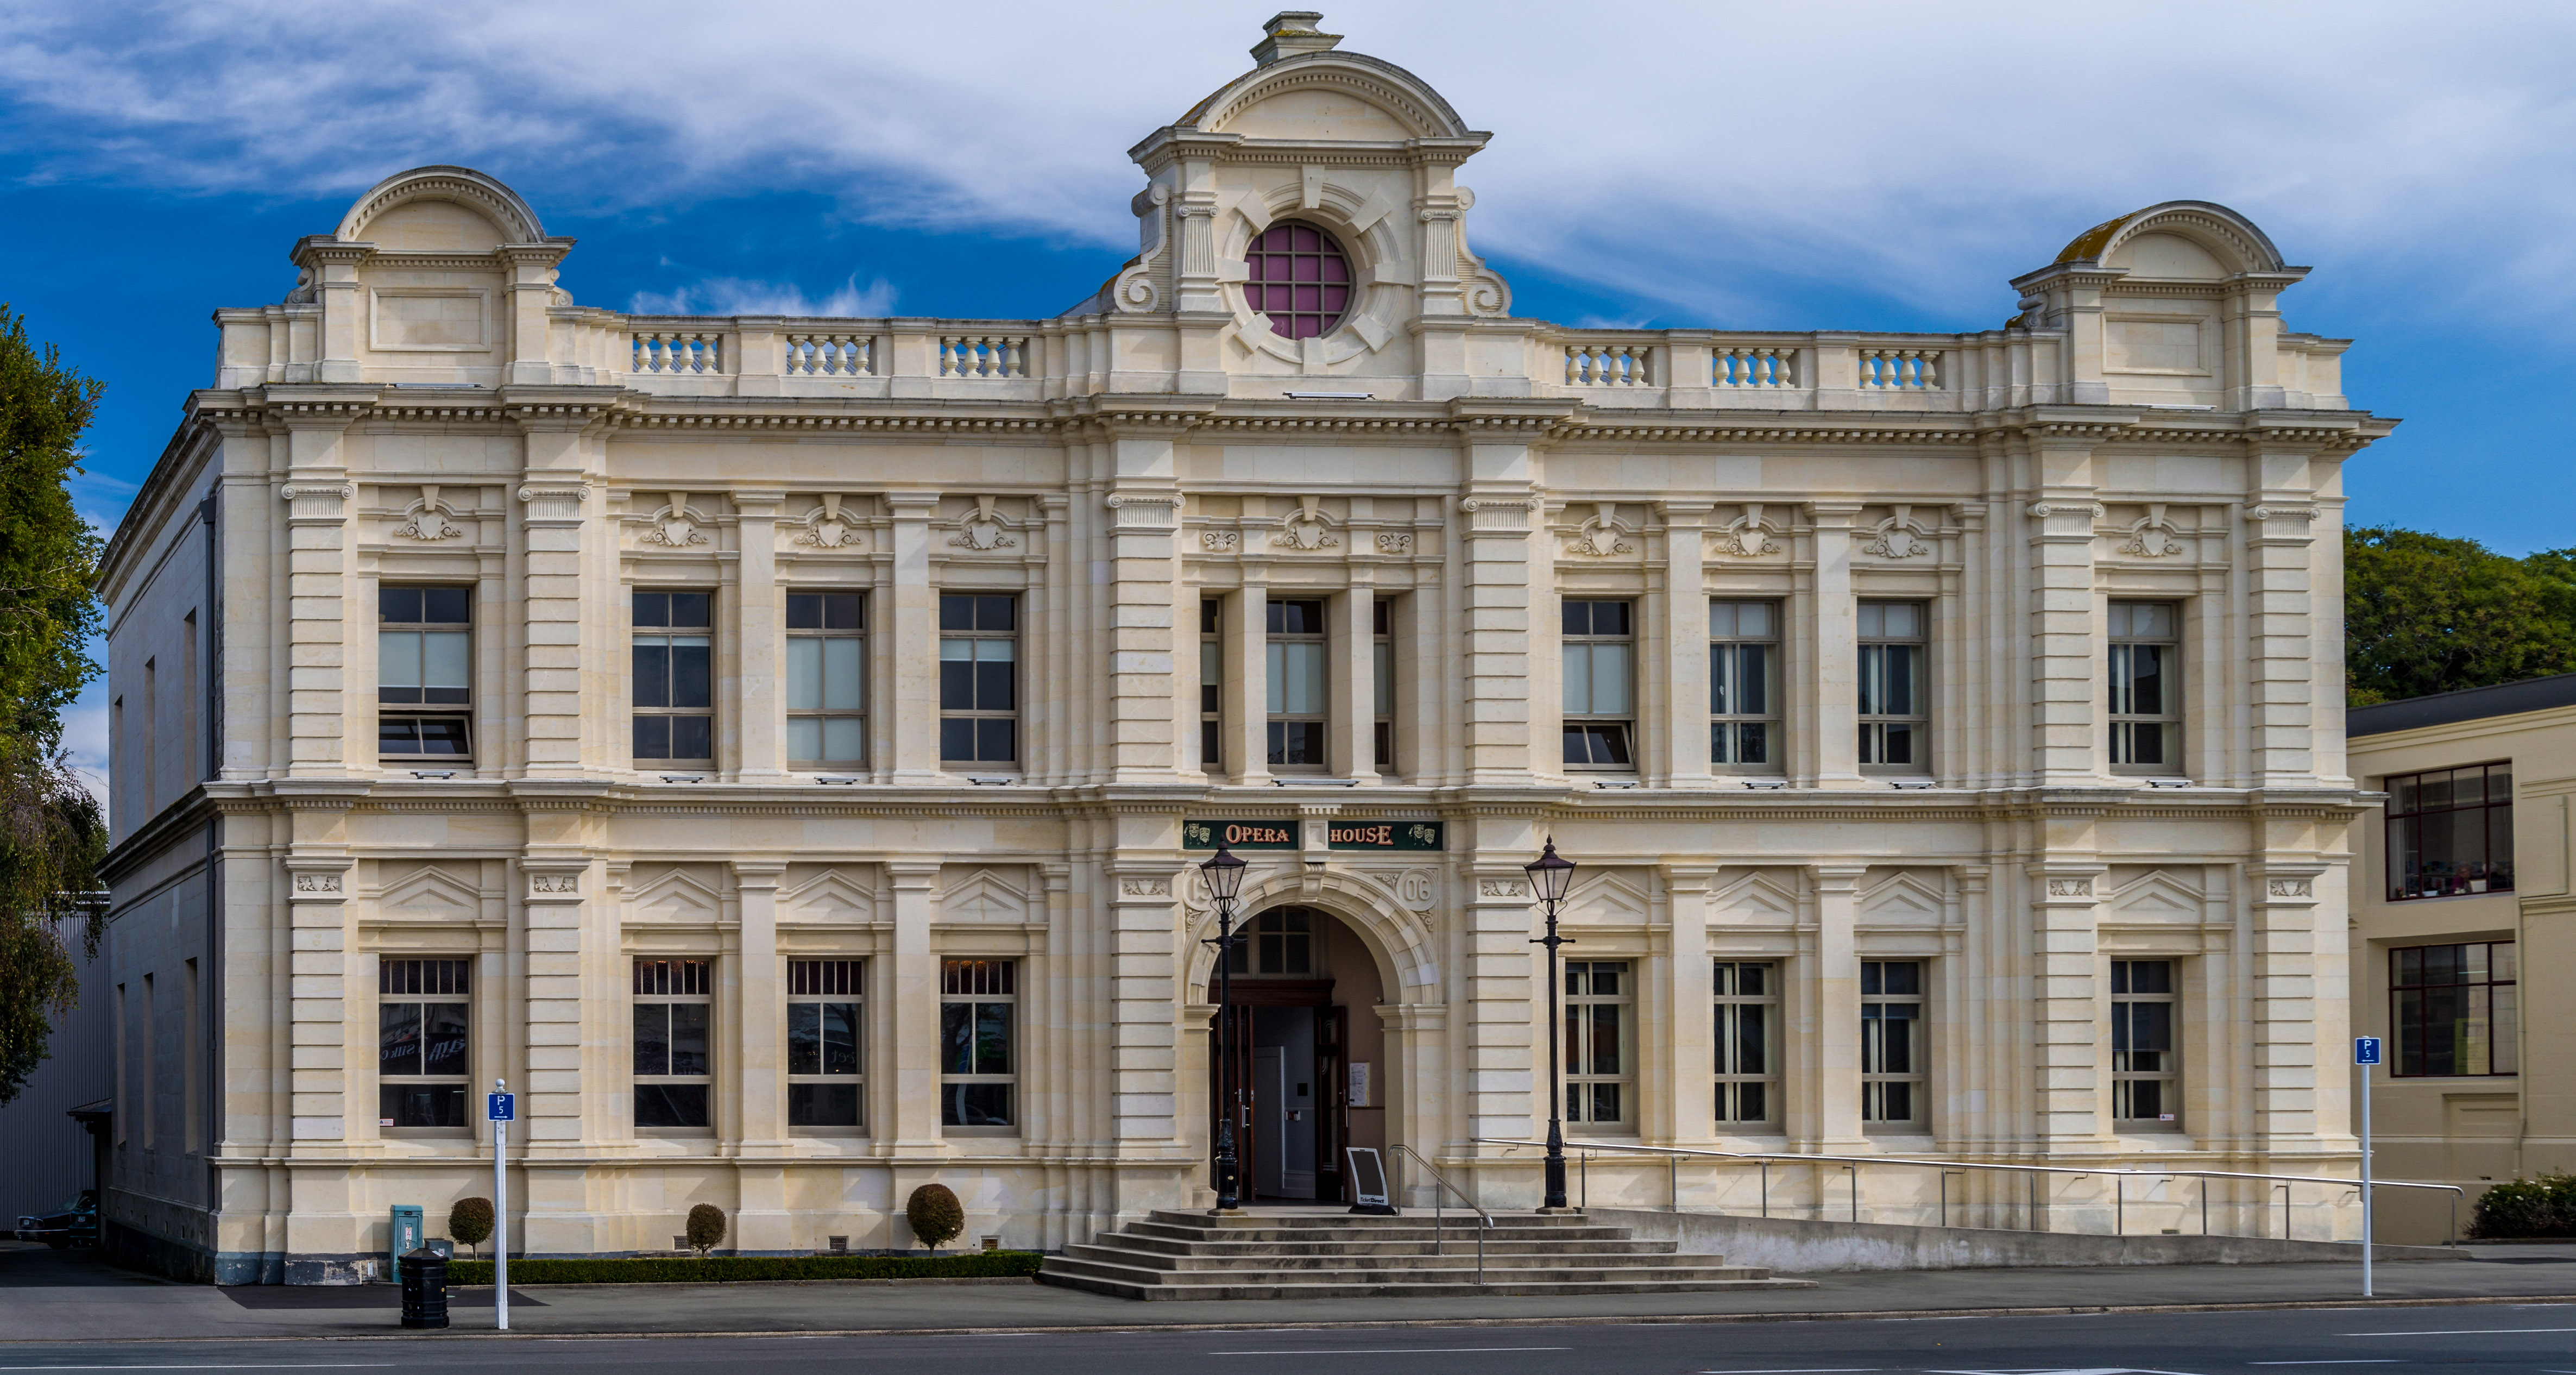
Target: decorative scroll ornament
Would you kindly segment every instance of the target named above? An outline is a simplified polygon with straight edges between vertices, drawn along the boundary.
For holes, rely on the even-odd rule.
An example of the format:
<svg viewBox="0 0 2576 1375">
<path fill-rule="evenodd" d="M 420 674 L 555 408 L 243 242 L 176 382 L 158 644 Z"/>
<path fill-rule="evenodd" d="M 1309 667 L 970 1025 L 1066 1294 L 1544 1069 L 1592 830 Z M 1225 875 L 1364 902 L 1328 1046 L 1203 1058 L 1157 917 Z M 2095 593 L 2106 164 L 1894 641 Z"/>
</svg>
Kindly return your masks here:
<svg viewBox="0 0 2576 1375">
<path fill-rule="evenodd" d="M 2086 502 L 2034 502 L 2028 508 L 2028 514 L 2034 518 L 2044 520 L 2056 515 L 2087 514 L 2098 519 L 2107 514 L 2106 509 L 2100 503 Z"/>
<path fill-rule="evenodd" d="M 1382 531 L 1375 534 L 1375 544 L 1380 553 L 1405 554 L 1413 551 L 1415 538 L 1411 532 Z"/>
<path fill-rule="evenodd" d="M 841 516 L 842 497 L 836 493 L 822 496 L 822 505 L 805 518 L 806 529 L 792 539 L 793 544 L 821 549 L 845 549 L 856 550 L 864 547 L 864 537 L 855 524 Z"/>
<path fill-rule="evenodd" d="M 2088 877 L 2069 877 L 2065 878 L 2051 878 L 2047 880 L 2047 893 L 2053 897 L 2088 897 L 2093 895 L 2092 879 Z"/>
<path fill-rule="evenodd" d="M 676 491 L 668 494 L 668 505 L 653 518 L 653 529 L 639 537 L 638 544 L 680 548 L 709 543 L 699 527 L 704 522 L 689 511 L 684 494 Z"/>
<path fill-rule="evenodd" d="M 1228 530 L 1207 530 L 1201 532 L 1200 541 L 1204 549 L 1214 552 L 1232 553 L 1240 546 L 1240 532 Z"/>
<path fill-rule="evenodd" d="M 392 537 L 431 542 L 465 537 L 466 532 L 444 518 L 456 511 L 440 502 L 440 486 L 436 484 L 422 484 L 420 498 L 405 509 L 405 520 L 391 531 Z"/>
<path fill-rule="evenodd" d="M 344 887 L 341 874 L 334 872 L 308 872 L 295 875 L 295 891 L 307 893 L 341 893 Z"/>
<path fill-rule="evenodd" d="M 975 513 L 964 518 L 959 522 L 958 533 L 946 541 L 950 546 L 980 551 L 1016 547 L 1018 541 L 1008 533 L 1009 526 L 995 513 L 995 499 L 988 495 L 978 497 Z"/>
<path fill-rule="evenodd" d="M 1126 896 L 1169 896 L 1173 893 L 1170 879 L 1163 877 L 1132 877 L 1121 880 L 1121 893 Z"/>
<path fill-rule="evenodd" d="M 1762 503 L 1746 503 L 1739 518 L 1711 534 L 1717 552 L 1731 557 L 1754 558 L 1779 552 L 1779 545 L 1769 537 L 1774 531 L 1764 520 Z"/>
<path fill-rule="evenodd" d="M 1509 898 L 1514 897 L 1528 898 L 1531 894 L 1528 884 L 1522 881 L 1502 879 L 1482 879 L 1479 884 L 1480 896 Z"/>
<path fill-rule="evenodd" d="M 1927 556 L 1933 552 L 1928 532 L 1911 520 L 1911 505 L 1895 504 L 1890 517 L 1876 526 L 1872 535 L 1862 546 L 1864 552 L 1881 558 L 1900 559 Z"/>
<path fill-rule="evenodd" d="M 1303 551 L 1313 551 L 1336 546 L 1341 542 L 1331 532 L 1327 518 L 1319 512 L 1320 498 L 1312 495 L 1300 498 L 1300 510 L 1282 518 L 1280 531 L 1271 540 L 1272 546 Z"/>
<path fill-rule="evenodd" d="M 2174 535 L 2175 528 L 2166 518 L 2167 505 L 2163 503 L 2150 503 L 2145 516 L 2131 525 L 2128 537 L 2118 548 L 2118 552 L 2138 557 L 2155 558 L 2178 556 L 2186 552 L 2185 544 Z"/>
<path fill-rule="evenodd" d="M 2312 880 L 2303 878 L 2293 879 L 2275 878 L 2267 881 L 2268 896 L 2288 898 L 2304 898 L 2313 896 Z"/>
<path fill-rule="evenodd" d="M 1595 513 L 1583 522 L 1563 551 L 1569 556 L 1603 558 L 1633 552 L 1633 546 L 1620 537 L 1627 529 L 1615 516 L 1616 503 L 1595 503 Z"/>
</svg>

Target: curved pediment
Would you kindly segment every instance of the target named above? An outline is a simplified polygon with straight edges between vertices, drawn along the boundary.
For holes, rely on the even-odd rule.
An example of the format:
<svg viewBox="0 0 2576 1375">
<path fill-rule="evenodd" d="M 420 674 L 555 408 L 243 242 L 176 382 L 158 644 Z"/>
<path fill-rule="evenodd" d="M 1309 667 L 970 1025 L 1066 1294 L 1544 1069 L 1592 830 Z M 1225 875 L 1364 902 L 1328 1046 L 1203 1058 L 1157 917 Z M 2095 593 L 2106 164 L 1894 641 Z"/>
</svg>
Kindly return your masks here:
<svg viewBox="0 0 2576 1375">
<path fill-rule="evenodd" d="M 355 201 L 334 233 L 343 242 L 370 241 L 392 251 L 487 252 L 503 243 L 540 243 L 547 237 L 535 212 L 517 193 L 490 176 L 467 168 L 441 165 L 412 169 L 386 178 Z"/>
<path fill-rule="evenodd" d="M 2152 206 L 2095 226 L 2069 243 L 2057 257 L 2057 264 L 2089 263 L 2130 269 L 2137 277 L 2214 280 L 2239 274 L 2305 271 L 2287 266 L 2279 250 L 2259 227 L 2227 207 L 2208 202 L 2174 201 Z"/>
<path fill-rule="evenodd" d="M 1301 143 L 1398 142 L 1417 138 L 1477 138 L 1443 97 L 1404 68 L 1365 55 L 1333 51 L 1308 53 L 1260 67 L 1211 95 L 1177 122 L 1181 127 L 1258 139 Z"/>
</svg>

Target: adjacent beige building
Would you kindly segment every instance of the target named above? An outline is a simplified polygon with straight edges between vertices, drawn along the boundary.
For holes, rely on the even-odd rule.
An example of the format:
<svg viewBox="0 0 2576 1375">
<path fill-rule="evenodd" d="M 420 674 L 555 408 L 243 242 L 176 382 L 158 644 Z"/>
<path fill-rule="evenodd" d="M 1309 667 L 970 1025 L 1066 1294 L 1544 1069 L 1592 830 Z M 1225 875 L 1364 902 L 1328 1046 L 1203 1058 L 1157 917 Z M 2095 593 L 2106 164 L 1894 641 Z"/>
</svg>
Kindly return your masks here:
<svg viewBox="0 0 2576 1375">
<path fill-rule="evenodd" d="M 2234 212 L 2183 200 L 2118 217 L 2035 259 L 1987 328 L 1928 334 L 1572 329 L 1513 314 L 1510 285 L 1472 250 L 1465 165 L 1489 140 L 1402 67 L 1346 51 L 1294 12 L 1272 20 L 1248 70 L 1137 143 L 1139 253 L 1069 311 L 1019 320 L 650 318 L 576 304 L 571 251 L 512 188 L 455 166 L 391 176 L 295 249 L 280 304 L 219 310 L 220 358 L 110 548 L 120 1071 L 109 1214 L 127 1250 L 227 1280 L 353 1279 L 382 1253 L 388 1208 L 489 1193 L 485 1088 L 514 1087 L 512 1237 L 538 1255 L 666 1249 L 693 1203 L 723 1206 L 743 1252 L 907 1246 L 902 1199 L 934 1179 L 964 1198 L 973 1239 L 1052 1248 L 1153 1208 L 1209 1202 L 1211 906 L 1194 866 L 1225 840 L 1251 861 L 1239 992 L 1250 1178 L 1263 1198 L 1339 1198 L 1342 1146 L 1407 1144 L 1499 1207 L 1535 1204 L 1546 1112 L 1544 997 L 1525 865 L 1548 837 L 1581 866 L 1566 912 L 1569 1133 L 1630 1144 L 2349 1174 L 2347 828 L 2366 805 L 2343 760 L 2338 598 L 2342 460 L 2390 428 L 2341 396 L 2338 341 L 2290 331 L 2278 298 L 2305 274 Z M 2109 1228 L 2104 1189 L 1974 1181 L 1949 1198 L 1992 1224 Z M 1869 1170 L 1858 1207 L 1882 1221 L 1931 1217 L 1936 1173 Z M 1842 1171 L 1773 1167 L 1774 1208 L 1844 1210 Z M 1593 1163 L 1593 1200 L 1663 1200 L 1661 1162 Z M 1691 1168 L 1693 1206 L 1754 1207 L 1753 1170 Z M 2132 1186 L 2128 1226 L 2184 1226 L 2198 1193 Z M 2276 1230 L 2271 1197 L 2216 1191 L 2217 1230 Z M 2301 1197 L 2299 1235 L 2357 1232 L 2348 1201 Z"/>
<path fill-rule="evenodd" d="M 2350 712 L 2352 772 L 2365 787 L 2386 795 L 2359 830 L 2350 954 L 2356 1030 L 2385 1038 L 2385 1063 L 2373 1080 L 2375 1162 L 2383 1176 L 2455 1184 L 2466 1190 L 2456 1220 L 2465 1228 L 2471 1203 L 2493 1182 L 2576 1168 L 2576 1093 L 2547 1070 L 2576 1058 L 2576 1018 L 2523 990 L 2549 988 L 2559 961 L 2576 958 L 2561 927 L 2576 910 L 2570 879 L 2570 797 L 2576 794 L 2576 674 L 2363 707 Z M 2391 1240 L 2439 1240 L 2454 1218 L 2443 1195 L 2381 1194 L 2378 1218 Z"/>
</svg>

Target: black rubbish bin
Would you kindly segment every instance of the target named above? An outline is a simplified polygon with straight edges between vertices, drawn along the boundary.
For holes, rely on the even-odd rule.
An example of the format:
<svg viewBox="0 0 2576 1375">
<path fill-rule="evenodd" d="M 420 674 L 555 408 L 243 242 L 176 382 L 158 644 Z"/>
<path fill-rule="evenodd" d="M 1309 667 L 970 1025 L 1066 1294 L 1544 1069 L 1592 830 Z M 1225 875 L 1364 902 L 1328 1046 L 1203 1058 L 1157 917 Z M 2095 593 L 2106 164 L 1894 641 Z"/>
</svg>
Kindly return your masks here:
<svg viewBox="0 0 2576 1375">
<path fill-rule="evenodd" d="M 402 1299 L 401 1327 L 408 1329 L 442 1329 L 449 1326 L 446 1286 L 447 1257 L 425 1246 L 402 1254 L 400 1260 Z"/>
</svg>

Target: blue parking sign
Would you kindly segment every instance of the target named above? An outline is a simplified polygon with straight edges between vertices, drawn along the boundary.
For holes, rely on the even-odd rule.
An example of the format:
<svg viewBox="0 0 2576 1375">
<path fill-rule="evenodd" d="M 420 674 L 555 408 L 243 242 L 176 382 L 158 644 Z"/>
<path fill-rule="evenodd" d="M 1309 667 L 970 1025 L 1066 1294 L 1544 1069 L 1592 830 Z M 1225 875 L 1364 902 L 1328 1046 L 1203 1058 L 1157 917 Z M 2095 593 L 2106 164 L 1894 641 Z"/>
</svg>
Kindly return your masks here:
<svg viewBox="0 0 2576 1375">
<path fill-rule="evenodd" d="M 2355 1064 L 2363 1066 L 2377 1065 L 2382 1063 L 2382 1040 L 2378 1037 L 2357 1037 L 2355 1043 Z"/>
<path fill-rule="evenodd" d="M 508 1093 L 492 1093 L 487 1095 L 487 1118 L 492 1121 L 503 1122 L 515 1120 L 515 1095 Z"/>
</svg>

